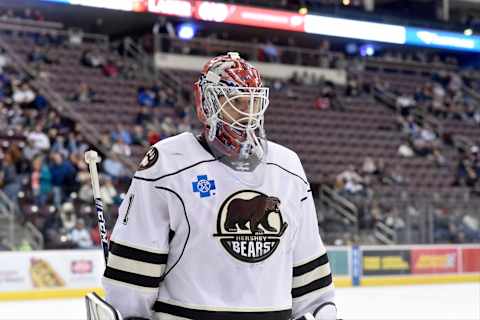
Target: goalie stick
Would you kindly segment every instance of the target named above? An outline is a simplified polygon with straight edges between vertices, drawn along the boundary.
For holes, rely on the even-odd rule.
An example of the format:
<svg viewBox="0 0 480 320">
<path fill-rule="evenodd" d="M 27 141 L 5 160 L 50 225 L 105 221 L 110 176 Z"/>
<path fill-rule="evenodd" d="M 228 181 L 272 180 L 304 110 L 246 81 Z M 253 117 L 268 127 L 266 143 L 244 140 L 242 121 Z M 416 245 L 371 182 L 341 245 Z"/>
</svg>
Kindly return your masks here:
<svg viewBox="0 0 480 320">
<path fill-rule="evenodd" d="M 89 168 L 95 205 L 98 221 L 99 230 L 105 262 L 106 265 L 107 263 L 109 248 L 103 208 L 103 202 L 100 193 L 99 178 L 97 169 L 97 165 L 101 160 L 96 151 L 92 150 L 85 152 L 85 160 Z M 87 311 L 87 320 L 122 320 L 122 317 L 118 311 L 113 307 L 101 298 L 94 292 L 93 292 L 86 295 L 85 299 Z"/>
<path fill-rule="evenodd" d="M 105 262 L 107 262 L 108 254 L 108 245 L 107 232 L 105 224 L 105 220 L 103 212 L 103 202 L 100 195 L 99 178 L 97 169 L 97 165 L 101 160 L 96 151 L 91 150 L 86 152 L 85 153 L 85 160 L 89 168 L 92 186 L 93 194 L 98 221 L 100 236 L 103 249 L 104 256 Z"/>
</svg>

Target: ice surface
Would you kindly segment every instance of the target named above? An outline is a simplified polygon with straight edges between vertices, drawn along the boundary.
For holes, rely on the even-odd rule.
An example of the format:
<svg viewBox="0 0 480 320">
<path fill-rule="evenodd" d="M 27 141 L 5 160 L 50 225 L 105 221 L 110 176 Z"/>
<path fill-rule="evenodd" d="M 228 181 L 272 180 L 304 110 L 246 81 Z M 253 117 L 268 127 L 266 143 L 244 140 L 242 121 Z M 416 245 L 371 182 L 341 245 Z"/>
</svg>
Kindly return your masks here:
<svg viewBox="0 0 480 320">
<path fill-rule="evenodd" d="M 480 283 L 471 283 L 467 284 L 457 284 L 435 285 L 375 287 L 343 288 L 337 289 L 337 304 L 340 317 L 346 320 L 374 319 L 383 320 L 445 320 L 449 319 L 456 320 L 480 320 Z M 0 320 L 85 320 L 85 304 L 83 299 L 67 299 L 60 300 L 0 302 Z"/>
</svg>

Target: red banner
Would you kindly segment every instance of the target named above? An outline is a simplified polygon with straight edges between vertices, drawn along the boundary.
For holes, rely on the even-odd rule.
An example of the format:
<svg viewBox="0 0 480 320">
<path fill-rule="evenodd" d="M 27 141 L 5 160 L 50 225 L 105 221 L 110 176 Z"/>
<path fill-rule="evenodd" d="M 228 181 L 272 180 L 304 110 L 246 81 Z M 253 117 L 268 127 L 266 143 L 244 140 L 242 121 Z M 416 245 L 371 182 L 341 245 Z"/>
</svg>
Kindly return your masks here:
<svg viewBox="0 0 480 320">
<path fill-rule="evenodd" d="M 223 3 L 203 1 L 195 1 L 194 17 L 204 21 L 211 21 L 242 25 L 295 31 L 304 32 L 304 16 L 294 12 L 267 9 L 245 6 L 235 5 L 231 5 Z"/>
<path fill-rule="evenodd" d="M 430 249 L 412 249 L 411 254 L 411 266 L 412 274 L 425 274 L 448 273 L 456 273 L 458 270 L 458 260 L 457 249 L 453 248 L 434 248 Z"/>
<path fill-rule="evenodd" d="M 144 0 L 143 7 L 141 2 L 137 0 L 136 7 L 141 11 L 145 5 L 145 1 L 146 1 L 147 7 L 148 12 L 165 15 L 170 15 L 179 17 L 190 18 L 192 17 L 192 5 L 193 1 L 182 0 Z"/>
<path fill-rule="evenodd" d="M 148 5 L 147 0 L 133 0 L 133 11 L 138 12 L 147 12 L 148 10 Z"/>
<path fill-rule="evenodd" d="M 462 251 L 462 258 L 463 272 L 480 272 L 480 247 L 478 248 L 463 248 Z"/>
</svg>

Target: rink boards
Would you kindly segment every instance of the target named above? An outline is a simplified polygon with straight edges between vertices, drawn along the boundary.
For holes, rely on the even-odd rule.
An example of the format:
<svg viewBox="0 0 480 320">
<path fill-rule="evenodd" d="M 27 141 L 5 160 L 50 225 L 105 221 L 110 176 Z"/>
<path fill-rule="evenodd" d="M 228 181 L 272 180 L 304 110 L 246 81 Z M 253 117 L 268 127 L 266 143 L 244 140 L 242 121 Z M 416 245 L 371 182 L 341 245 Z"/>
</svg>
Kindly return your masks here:
<svg viewBox="0 0 480 320">
<path fill-rule="evenodd" d="M 472 245 L 435 245 L 327 247 L 336 287 L 422 284 L 468 282 L 480 282 L 480 244 Z M 103 256 L 101 250 L 54 250 L 50 251 L 16 252 L 0 252 L 0 300 L 12 300 L 83 297 L 87 292 L 95 291 L 102 294 L 100 279 L 104 268 Z"/>
</svg>

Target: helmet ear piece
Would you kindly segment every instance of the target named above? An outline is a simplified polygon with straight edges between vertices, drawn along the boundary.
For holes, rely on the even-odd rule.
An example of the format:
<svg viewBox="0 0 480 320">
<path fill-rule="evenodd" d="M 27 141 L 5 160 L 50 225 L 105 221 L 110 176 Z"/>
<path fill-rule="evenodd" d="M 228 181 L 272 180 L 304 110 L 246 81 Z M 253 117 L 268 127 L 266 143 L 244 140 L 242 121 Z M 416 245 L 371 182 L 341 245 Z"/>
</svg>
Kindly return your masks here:
<svg viewBox="0 0 480 320">
<path fill-rule="evenodd" d="M 203 96 L 201 87 L 199 81 L 198 81 L 194 83 L 194 89 L 195 107 L 197 115 L 200 121 L 205 124 L 207 120 L 206 114 L 205 113 L 203 109 Z"/>
</svg>

